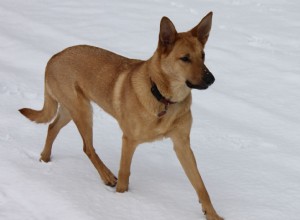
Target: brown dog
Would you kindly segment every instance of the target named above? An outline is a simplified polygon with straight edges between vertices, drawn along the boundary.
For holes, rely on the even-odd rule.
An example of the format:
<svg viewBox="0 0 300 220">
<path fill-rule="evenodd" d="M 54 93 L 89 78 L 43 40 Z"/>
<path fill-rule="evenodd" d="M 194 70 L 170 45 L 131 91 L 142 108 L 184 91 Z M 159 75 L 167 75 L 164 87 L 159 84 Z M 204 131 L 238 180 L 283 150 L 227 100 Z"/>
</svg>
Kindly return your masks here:
<svg viewBox="0 0 300 220">
<path fill-rule="evenodd" d="M 50 160 L 52 145 L 61 128 L 73 119 L 83 139 L 83 149 L 99 173 L 105 184 L 116 187 L 117 192 L 124 192 L 128 190 L 131 161 L 135 150 L 139 144 L 156 140 L 165 137 L 171 138 L 174 144 L 174 148 L 178 158 L 182 165 L 185 172 L 196 191 L 201 202 L 203 211 L 210 220 L 222 220 L 215 211 L 198 170 L 194 156 L 190 146 L 190 131 L 192 123 L 192 117 L 190 109 L 191 103 L 191 88 L 200 89 L 206 89 L 214 82 L 214 78 L 204 64 L 205 55 L 203 51 L 211 30 L 212 18 L 212 11 L 203 18 L 199 24 L 188 32 L 178 33 L 173 24 L 166 16 L 161 19 L 158 45 L 157 49 L 151 58 L 146 61 L 129 59 L 100 48 L 89 46 L 76 46 L 68 48 L 53 56 L 47 64 L 45 76 L 45 99 L 43 109 L 39 111 L 26 108 L 20 110 L 21 113 L 31 120 L 40 123 L 50 122 L 55 116 L 55 120 L 49 125 L 45 146 L 41 154 L 41 160 L 46 162 Z M 122 153 L 118 180 L 97 155 L 93 146 L 92 133 L 92 116 L 91 101 L 96 103 L 117 120 L 123 132 L 122 143 Z"/>
</svg>

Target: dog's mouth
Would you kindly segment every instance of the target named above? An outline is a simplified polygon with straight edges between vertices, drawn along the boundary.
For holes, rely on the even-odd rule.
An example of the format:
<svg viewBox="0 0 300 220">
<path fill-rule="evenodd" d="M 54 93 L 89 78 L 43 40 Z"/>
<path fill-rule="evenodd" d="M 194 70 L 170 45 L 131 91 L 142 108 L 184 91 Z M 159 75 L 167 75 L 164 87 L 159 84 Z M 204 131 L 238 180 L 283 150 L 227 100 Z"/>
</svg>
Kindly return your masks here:
<svg viewBox="0 0 300 220">
<path fill-rule="evenodd" d="M 187 86 L 192 89 L 204 90 L 208 88 L 210 86 L 204 83 L 198 84 L 193 84 L 189 81 L 187 79 L 186 84 Z"/>
<path fill-rule="evenodd" d="M 194 84 L 192 83 L 188 80 L 186 80 L 186 84 L 189 88 L 194 89 L 202 90 L 206 89 L 211 85 L 214 83 L 215 79 L 213 75 L 205 65 L 204 65 L 203 70 L 204 72 L 204 76 L 203 76 L 200 84 Z"/>
</svg>

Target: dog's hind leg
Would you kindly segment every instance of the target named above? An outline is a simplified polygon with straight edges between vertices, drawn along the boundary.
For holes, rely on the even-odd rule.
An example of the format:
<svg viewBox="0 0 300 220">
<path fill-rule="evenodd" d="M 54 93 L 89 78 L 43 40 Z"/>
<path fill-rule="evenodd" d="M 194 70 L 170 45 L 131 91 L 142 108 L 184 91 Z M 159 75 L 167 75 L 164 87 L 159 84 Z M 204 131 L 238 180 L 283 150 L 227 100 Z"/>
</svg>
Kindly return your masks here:
<svg viewBox="0 0 300 220">
<path fill-rule="evenodd" d="M 71 117 L 67 109 L 61 105 L 59 108 L 57 115 L 54 121 L 49 125 L 48 130 L 46 141 L 43 151 L 42 150 L 40 161 L 48 162 L 51 160 L 50 159 L 52 148 L 53 143 L 57 135 L 61 129 L 62 128 L 70 122 L 71 118 Z"/>
<path fill-rule="evenodd" d="M 92 108 L 90 103 L 88 99 L 84 96 L 79 88 L 77 88 L 77 98 L 71 102 L 68 99 L 68 108 L 72 118 L 76 125 L 80 133 L 83 140 L 83 145 L 84 143 L 83 149 L 86 154 L 89 158 L 97 170 L 100 176 L 105 184 L 111 186 L 115 186 L 117 182 L 117 178 L 113 174 L 105 165 L 101 160 L 95 151 L 93 145 L 92 120 Z"/>
</svg>

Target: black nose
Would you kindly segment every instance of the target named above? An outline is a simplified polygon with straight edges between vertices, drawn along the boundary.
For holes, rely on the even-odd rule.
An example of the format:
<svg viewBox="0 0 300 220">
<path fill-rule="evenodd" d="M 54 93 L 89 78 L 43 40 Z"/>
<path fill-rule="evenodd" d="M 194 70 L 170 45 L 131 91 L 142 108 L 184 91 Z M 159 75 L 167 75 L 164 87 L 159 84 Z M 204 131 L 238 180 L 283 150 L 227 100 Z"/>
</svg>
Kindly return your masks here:
<svg viewBox="0 0 300 220">
<path fill-rule="evenodd" d="M 202 79 L 207 85 L 210 85 L 214 83 L 215 79 L 213 75 L 205 65 L 204 66 L 204 70 L 203 68 L 204 74 L 204 75 Z"/>
</svg>

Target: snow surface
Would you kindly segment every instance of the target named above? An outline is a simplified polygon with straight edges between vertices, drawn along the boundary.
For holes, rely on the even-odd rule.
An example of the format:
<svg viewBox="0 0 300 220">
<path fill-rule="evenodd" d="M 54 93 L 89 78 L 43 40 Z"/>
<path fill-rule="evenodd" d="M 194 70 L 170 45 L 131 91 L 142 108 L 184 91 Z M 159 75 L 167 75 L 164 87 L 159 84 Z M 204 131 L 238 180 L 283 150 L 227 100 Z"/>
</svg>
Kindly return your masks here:
<svg viewBox="0 0 300 220">
<path fill-rule="evenodd" d="M 42 108 L 44 69 L 49 58 L 66 47 L 78 44 L 89 44 L 105 48 L 126 56 L 143 59 L 149 58 L 156 48 L 160 18 L 165 15 L 170 17 L 178 31 L 186 31 L 196 25 L 205 14 L 212 10 L 214 14 L 212 32 L 206 48 L 207 65 L 216 77 L 216 83 L 206 91 L 193 91 L 193 110 L 194 119 L 191 140 L 201 173 L 217 211 L 228 220 L 296 220 L 300 219 L 300 77 L 300 2 L 296 0 L 246 0 L 203 1 L 189 0 L 100 1 L 58 0 L 1 0 L 0 5 L 0 113 L 1 117 L 0 140 L 0 220 L 64 220 L 68 219 L 79 220 L 135 220 L 204 219 L 194 191 L 178 162 L 169 140 L 141 145 L 134 157 L 129 192 L 124 194 L 115 193 L 115 189 L 103 185 L 96 171 L 82 151 L 82 141 L 73 123 L 62 130 L 54 145 L 52 162 L 47 164 L 38 161 L 45 139 L 47 126 L 31 123 L 16 111 L 21 107 Z M 120 155 L 121 133 L 115 120 L 95 106 L 94 115 L 94 139 L 97 152 L 113 172 L 117 175 Z"/>
</svg>

